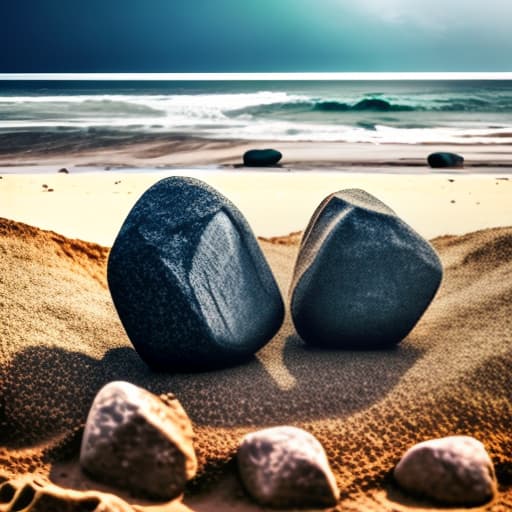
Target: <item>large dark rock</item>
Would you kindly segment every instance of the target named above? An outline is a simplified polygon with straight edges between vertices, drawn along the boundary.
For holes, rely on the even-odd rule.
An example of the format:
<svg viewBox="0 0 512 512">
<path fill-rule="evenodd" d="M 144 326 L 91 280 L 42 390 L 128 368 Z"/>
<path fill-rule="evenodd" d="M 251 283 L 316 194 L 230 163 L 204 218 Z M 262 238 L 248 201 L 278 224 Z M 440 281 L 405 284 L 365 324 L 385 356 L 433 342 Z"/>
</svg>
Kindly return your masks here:
<svg viewBox="0 0 512 512">
<path fill-rule="evenodd" d="M 108 384 L 99 391 L 90 409 L 81 445 L 80 462 L 83 469 L 93 477 L 113 486 L 129 489 L 133 495 L 163 500 L 170 500 L 183 493 L 186 482 L 195 475 L 197 464 L 193 443 L 193 432 L 191 423 L 187 415 L 177 400 L 162 401 L 156 396 L 145 390 L 127 382 L 117 381 Z"/>
<path fill-rule="evenodd" d="M 446 152 L 437 152 L 429 155 L 427 159 L 429 166 L 433 168 L 461 167 L 463 167 L 464 162 L 464 158 L 460 155 L 454 153 Z"/>
<path fill-rule="evenodd" d="M 280 161 L 282 157 L 282 153 L 276 150 L 272 149 L 253 149 L 255 150 L 250 150 L 244 153 L 243 158 L 244 166 L 261 167 L 276 165 Z"/>
<path fill-rule="evenodd" d="M 190 178 L 172 177 L 160 181 L 145 192 L 130 212 L 121 229 L 110 252 L 108 264 L 108 282 L 112 297 L 123 325 L 137 352 L 151 367 L 165 370 L 188 369 L 231 365 L 253 354 L 272 338 L 282 323 L 284 311 L 281 295 L 269 267 L 247 222 L 235 206 L 213 188 L 198 180 Z"/>
<path fill-rule="evenodd" d="M 297 332 L 308 343 L 329 347 L 350 348 L 382 348 L 398 343 L 408 334 L 433 299 L 442 279 L 441 262 L 432 246 L 403 221 L 387 206 L 366 192 L 354 189 L 337 192 L 327 197 L 316 210 L 302 238 L 291 287 L 291 313 Z"/>
<path fill-rule="evenodd" d="M 334 506 L 339 498 L 339 491 L 322 445 L 313 435 L 301 429 L 289 426 L 279 426 L 248 434 L 243 440 L 238 450 L 237 459 L 240 476 L 245 488 L 254 499 L 265 506 L 290 508 L 296 506 L 325 507 Z"/>
</svg>

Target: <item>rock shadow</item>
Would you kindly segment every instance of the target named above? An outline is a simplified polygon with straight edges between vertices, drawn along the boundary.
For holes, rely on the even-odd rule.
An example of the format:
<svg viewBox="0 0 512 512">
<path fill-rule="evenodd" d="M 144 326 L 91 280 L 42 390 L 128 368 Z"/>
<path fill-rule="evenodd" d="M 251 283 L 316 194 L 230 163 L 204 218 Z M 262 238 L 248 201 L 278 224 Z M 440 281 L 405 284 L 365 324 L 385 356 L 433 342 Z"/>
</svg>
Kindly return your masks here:
<svg viewBox="0 0 512 512">
<path fill-rule="evenodd" d="M 110 349 L 101 360 L 87 355 L 58 348 L 32 346 L 20 351 L 6 368 L 0 411 L 0 437 L 7 446 L 27 446 L 63 434 L 68 434 L 84 425 L 94 395 L 106 383 L 115 380 L 126 380 L 158 394 L 169 393 L 176 395 L 195 424 L 200 426 L 221 427 L 243 427 L 297 423 L 329 417 L 343 417 L 369 406 L 383 398 L 420 356 L 419 350 L 407 345 L 388 350 L 369 352 L 348 352 L 307 348 L 297 336 L 277 336 L 265 351 L 244 364 L 226 369 L 196 373 L 171 374 L 154 372 L 141 360 L 133 349 L 126 347 Z"/>
</svg>

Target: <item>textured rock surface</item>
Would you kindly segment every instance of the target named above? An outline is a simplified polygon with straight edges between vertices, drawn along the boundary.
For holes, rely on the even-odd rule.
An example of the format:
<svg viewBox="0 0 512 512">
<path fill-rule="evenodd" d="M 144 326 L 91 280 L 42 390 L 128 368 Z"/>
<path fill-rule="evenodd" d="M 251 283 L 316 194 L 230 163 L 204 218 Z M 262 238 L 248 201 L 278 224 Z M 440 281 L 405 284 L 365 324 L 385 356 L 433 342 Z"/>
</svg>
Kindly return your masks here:
<svg viewBox="0 0 512 512">
<path fill-rule="evenodd" d="M 112 297 L 124 327 L 138 353 L 150 366 L 166 370 L 230 365 L 253 354 L 272 338 L 282 324 L 284 311 L 281 295 L 269 267 L 249 226 L 239 211 L 224 197 L 203 182 L 190 178 L 172 177 L 162 180 L 146 191 L 128 215 L 112 248 L 108 263 L 108 282 Z"/>
<path fill-rule="evenodd" d="M 265 429 L 245 436 L 238 451 L 237 459 L 240 475 L 244 485 L 251 496 L 263 505 L 279 507 L 306 506 L 334 506 L 339 497 L 339 491 L 322 446 L 314 436 L 303 430 L 293 427 L 284 426 Z"/>
<path fill-rule="evenodd" d="M 197 463 L 192 442 L 193 434 L 190 420 L 177 400 L 169 404 L 141 388 L 122 381 L 108 383 L 99 391 L 93 403 L 88 416 L 81 447 L 80 462 L 85 471 L 94 477 L 108 484 L 128 489 L 135 495 L 150 497 L 155 499 L 170 500 L 183 492 L 186 482 L 195 475 Z"/>
<path fill-rule="evenodd" d="M 460 155 L 454 153 L 446 152 L 437 152 L 429 155 L 427 159 L 429 166 L 433 168 L 458 167 L 463 167 L 464 162 L 464 158 Z"/>
<path fill-rule="evenodd" d="M 492 462 L 482 443 L 471 437 L 463 436 L 454 436 L 427 441 L 416 445 L 406 452 L 394 471 L 395 480 L 406 490 L 435 500 L 450 505 L 478 505 L 490 500 L 495 494 L 497 490 L 496 479 Z"/>
<path fill-rule="evenodd" d="M 327 197 L 316 210 L 304 234 L 295 266 L 290 293 L 292 318 L 298 333 L 307 342 L 323 346 L 345 348 L 380 348 L 398 343 L 410 332 L 432 300 L 442 280 L 441 262 L 432 246 L 403 221 L 386 205 L 362 190 L 351 189 L 337 192 Z"/>
<path fill-rule="evenodd" d="M 243 161 L 245 166 L 251 166 L 258 167 L 271 166 L 277 164 L 281 160 L 282 156 L 281 152 L 273 149 L 253 149 L 255 150 L 250 150 L 244 153 L 243 157 Z"/>
</svg>

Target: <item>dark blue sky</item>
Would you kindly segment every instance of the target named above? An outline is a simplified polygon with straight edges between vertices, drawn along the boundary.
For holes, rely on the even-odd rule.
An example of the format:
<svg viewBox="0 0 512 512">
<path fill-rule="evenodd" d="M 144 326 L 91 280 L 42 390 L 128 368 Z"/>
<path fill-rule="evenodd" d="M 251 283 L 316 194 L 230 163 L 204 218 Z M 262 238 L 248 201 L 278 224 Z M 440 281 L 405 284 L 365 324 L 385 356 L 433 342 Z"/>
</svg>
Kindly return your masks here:
<svg viewBox="0 0 512 512">
<path fill-rule="evenodd" d="M 388 71 L 512 71 L 512 0 L 316 0 L 0 0 L 0 73 L 59 72 L 279 72 Z"/>
</svg>

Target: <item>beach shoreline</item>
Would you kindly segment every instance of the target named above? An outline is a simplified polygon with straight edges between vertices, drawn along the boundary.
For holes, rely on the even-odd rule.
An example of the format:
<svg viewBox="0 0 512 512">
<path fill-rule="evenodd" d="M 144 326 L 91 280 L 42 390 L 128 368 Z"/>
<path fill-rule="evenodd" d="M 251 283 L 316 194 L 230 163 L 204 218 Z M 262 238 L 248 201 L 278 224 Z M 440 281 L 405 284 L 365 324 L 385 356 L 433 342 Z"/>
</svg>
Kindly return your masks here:
<svg viewBox="0 0 512 512">
<path fill-rule="evenodd" d="M 403 168 L 407 168 L 408 172 L 429 173 L 447 172 L 445 169 L 431 169 L 427 163 L 427 156 L 434 151 L 456 152 L 465 156 L 464 168 L 454 170 L 463 173 L 511 172 L 512 166 L 512 146 L 508 144 L 465 144 L 427 143 L 416 144 L 376 143 L 360 142 L 356 143 L 340 142 L 257 140 L 203 138 L 171 134 L 142 134 L 80 131 L 71 133 L 64 132 L 14 133 L 0 134 L 0 172 L 18 172 L 18 168 L 63 167 L 76 170 L 116 170 L 132 168 L 143 169 L 165 169 L 185 167 L 198 167 L 236 169 L 242 165 L 242 156 L 248 149 L 272 147 L 284 154 L 280 164 L 272 169 L 281 171 L 298 170 L 335 170 L 354 169 L 399 172 Z"/>
</svg>

